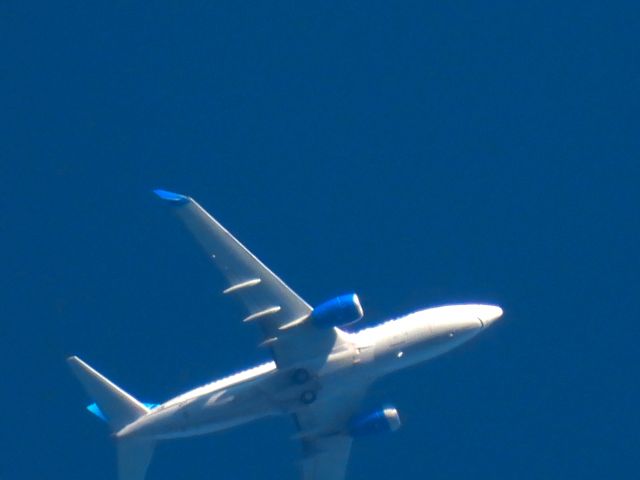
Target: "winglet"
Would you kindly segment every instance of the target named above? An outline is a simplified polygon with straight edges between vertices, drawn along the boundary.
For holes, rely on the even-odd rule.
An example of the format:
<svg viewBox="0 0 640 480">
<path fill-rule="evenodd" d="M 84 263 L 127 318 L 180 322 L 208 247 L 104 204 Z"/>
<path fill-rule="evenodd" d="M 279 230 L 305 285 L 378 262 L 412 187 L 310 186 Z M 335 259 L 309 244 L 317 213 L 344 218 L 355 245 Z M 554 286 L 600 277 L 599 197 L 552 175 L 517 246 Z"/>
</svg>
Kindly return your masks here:
<svg viewBox="0 0 640 480">
<path fill-rule="evenodd" d="M 152 191 L 157 195 L 157 196 L 163 200 L 176 204 L 183 204 L 189 201 L 189 197 L 184 195 L 168 191 L 161 189 L 156 189 Z"/>
</svg>

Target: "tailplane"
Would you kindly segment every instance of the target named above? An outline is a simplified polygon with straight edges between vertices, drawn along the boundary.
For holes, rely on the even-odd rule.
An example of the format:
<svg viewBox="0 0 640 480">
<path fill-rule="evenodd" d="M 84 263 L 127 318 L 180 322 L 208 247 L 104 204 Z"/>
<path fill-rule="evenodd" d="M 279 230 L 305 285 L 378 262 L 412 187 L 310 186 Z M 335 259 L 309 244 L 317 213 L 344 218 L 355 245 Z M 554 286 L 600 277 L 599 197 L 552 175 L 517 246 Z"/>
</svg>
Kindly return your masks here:
<svg viewBox="0 0 640 480">
<path fill-rule="evenodd" d="M 152 457 L 155 445 L 154 440 L 131 438 L 118 439 L 117 449 L 118 461 L 118 480 L 144 480 L 148 466 Z"/>
<path fill-rule="evenodd" d="M 117 432 L 127 425 L 150 412 L 150 407 L 140 402 L 77 357 L 68 357 L 67 361 L 75 375 L 81 383 L 88 394 L 96 402 L 88 406 L 88 410 L 105 421 L 110 427 L 113 432 Z M 155 445 L 155 441 L 150 438 L 117 438 L 118 468 L 118 480 L 143 480 L 152 456 Z"/>
<path fill-rule="evenodd" d="M 149 408 L 121 389 L 76 356 L 71 356 L 67 361 L 75 375 L 81 383 L 88 394 L 95 402 L 87 408 L 108 423 L 112 431 L 116 432 L 149 412 Z"/>
</svg>

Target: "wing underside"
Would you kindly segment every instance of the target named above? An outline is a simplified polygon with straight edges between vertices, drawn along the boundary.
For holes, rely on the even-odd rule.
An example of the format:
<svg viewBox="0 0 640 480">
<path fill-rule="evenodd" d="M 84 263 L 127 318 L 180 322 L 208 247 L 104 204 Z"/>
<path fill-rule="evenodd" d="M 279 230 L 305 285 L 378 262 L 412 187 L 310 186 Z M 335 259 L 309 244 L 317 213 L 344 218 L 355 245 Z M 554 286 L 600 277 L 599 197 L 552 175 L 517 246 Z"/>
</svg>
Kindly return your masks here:
<svg viewBox="0 0 640 480">
<path fill-rule="evenodd" d="M 310 362 L 313 358 L 324 359 L 339 340 L 336 329 L 318 329 L 304 321 L 312 311 L 311 307 L 268 268 L 215 219 L 190 197 L 161 190 L 155 190 L 158 196 L 173 206 L 176 213 L 193 235 L 225 279 L 226 287 L 222 290 L 225 295 L 238 298 L 249 311 L 243 322 L 260 324 L 264 339 L 263 344 L 269 348 L 279 368 L 295 366 L 303 362 Z"/>
<path fill-rule="evenodd" d="M 350 389 L 330 398 L 319 397 L 318 401 L 298 411 L 294 416 L 299 438 L 302 444 L 303 456 L 301 464 L 301 479 L 306 480 L 341 480 L 345 478 L 352 443 L 353 439 L 349 432 L 349 422 L 360 407 L 368 385 L 363 383 L 359 385 L 352 385 Z"/>
<path fill-rule="evenodd" d="M 190 197 L 156 189 L 157 195 L 172 205 L 176 213 L 200 244 L 226 280 L 225 295 L 237 297 L 249 311 L 244 322 L 260 324 L 264 338 L 263 344 L 270 348 L 279 369 L 306 366 L 313 368 L 314 361 L 323 364 L 336 346 L 347 348 L 348 341 L 337 328 L 317 328 L 310 322 L 305 321 L 312 311 L 310 306 L 236 239 L 225 228 Z M 316 402 L 301 409 L 294 416 L 303 452 L 301 464 L 301 475 L 303 480 L 341 480 L 345 477 L 352 441 L 347 428 L 349 420 L 359 406 L 367 385 L 352 385 L 347 392 L 343 391 L 339 397 L 325 398 L 320 394 Z"/>
<path fill-rule="evenodd" d="M 343 480 L 346 475 L 347 468 L 352 442 L 352 437 L 345 435 L 333 435 L 327 437 L 316 439 L 312 441 L 303 441 L 303 453 L 304 455 L 301 466 L 301 476 L 302 480 Z"/>
</svg>

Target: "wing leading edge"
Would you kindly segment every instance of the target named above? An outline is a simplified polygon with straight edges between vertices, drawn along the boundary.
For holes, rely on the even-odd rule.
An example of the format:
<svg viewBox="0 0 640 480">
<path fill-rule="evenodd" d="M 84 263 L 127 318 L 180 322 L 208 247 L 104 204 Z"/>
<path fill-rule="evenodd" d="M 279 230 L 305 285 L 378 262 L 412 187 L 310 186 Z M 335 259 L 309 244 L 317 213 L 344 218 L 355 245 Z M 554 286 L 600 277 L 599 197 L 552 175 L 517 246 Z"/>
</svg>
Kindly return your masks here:
<svg viewBox="0 0 640 480">
<path fill-rule="evenodd" d="M 340 339 L 336 329 L 320 329 L 303 320 L 313 311 L 311 307 L 245 247 L 227 230 L 195 201 L 191 197 L 163 190 L 154 190 L 155 194 L 173 207 L 176 213 L 199 243 L 229 284 L 222 292 L 229 296 L 238 297 L 248 310 L 248 314 L 243 320 L 248 323 L 259 323 L 263 332 L 264 340 L 263 344 L 269 347 L 279 368 L 286 368 L 301 364 L 310 364 L 315 359 L 322 362 Z"/>
</svg>

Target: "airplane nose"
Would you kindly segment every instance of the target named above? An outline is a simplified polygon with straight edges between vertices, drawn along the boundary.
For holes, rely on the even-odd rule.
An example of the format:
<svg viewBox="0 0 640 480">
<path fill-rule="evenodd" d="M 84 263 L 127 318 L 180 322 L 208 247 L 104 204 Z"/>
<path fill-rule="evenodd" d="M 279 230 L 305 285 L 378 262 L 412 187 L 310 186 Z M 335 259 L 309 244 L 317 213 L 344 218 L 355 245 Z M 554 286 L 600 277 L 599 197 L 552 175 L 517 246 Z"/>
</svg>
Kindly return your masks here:
<svg viewBox="0 0 640 480">
<path fill-rule="evenodd" d="M 497 306 L 487 305 L 483 307 L 480 313 L 479 318 L 483 324 L 485 328 L 489 326 L 496 320 L 500 318 L 503 314 L 503 310 Z"/>
</svg>

